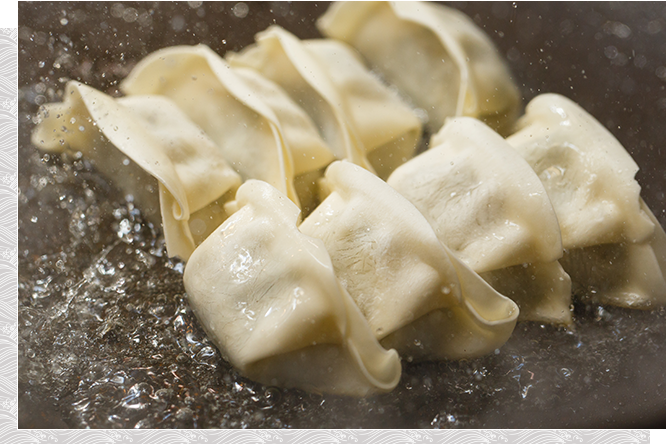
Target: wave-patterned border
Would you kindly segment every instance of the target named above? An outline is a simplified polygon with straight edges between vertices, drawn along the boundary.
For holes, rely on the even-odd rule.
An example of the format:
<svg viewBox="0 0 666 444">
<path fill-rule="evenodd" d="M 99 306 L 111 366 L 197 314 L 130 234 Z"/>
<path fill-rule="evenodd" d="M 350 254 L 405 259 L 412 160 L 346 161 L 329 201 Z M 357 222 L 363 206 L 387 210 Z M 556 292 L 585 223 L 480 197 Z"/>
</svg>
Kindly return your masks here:
<svg viewBox="0 0 666 444">
<path fill-rule="evenodd" d="M 597 430 L 593 431 L 575 430 L 531 430 L 527 431 L 473 430 L 363 430 L 359 431 L 339 430 L 283 430 L 271 431 L 249 430 L 203 430 L 199 431 L 179 430 L 124 431 L 104 430 L 18 430 L 17 351 L 17 296 L 18 274 L 17 264 L 18 250 L 17 222 L 18 212 L 17 157 L 18 153 L 17 138 L 18 123 L 17 104 L 18 41 L 16 28 L 0 28 L 0 442 L 18 444 L 50 442 L 77 443 L 189 444 L 209 442 L 222 442 L 230 444 L 307 444 L 314 443 L 331 444 L 354 443 L 410 444 L 423 443 L 462 444 L 488 444 L 495 443 L 518 444 L 604 444 L 641 444 L 650 442 L 650 432 L 642 430 Z"/>
<path fill-rule="evenodd" d="M 17 231 L 18 185 L 17 181 L 18 173 L 17 159 L 18 101 L 17 81 L 18 55 L 18 33 L 16 28 L 0 28 L 0 442 L 20 442 L 17 430 L 18 399 L 17 392 L 17 332 L 18 242 Z"/>
<path fill-rule="evenodd" d="M 635 430 L 628 431 L 618 430 L 523 430 L 519 431 L 475 430 L 392 430 L 385 431 L 371 430 L 352 431 L 346 430 L 284 430 L 272 431 L 250 430 L 214 430 L 196 431 L 174 430 L 133 431 L 97 430 L 58 431 L 40 430 L 14 430 L 7 433 L 8 442 L 20 444 L 48 442 L 111 444 L 115 443 L 152 444 L 195 444 L 207 442 L 223 442 L 227 444 L 308 444 L 315 443 L 328 444 L 361 443 L 374 444 L 416 444 L 421 443 L 436 444 L 488 444 L 495 443 L 518 444 L 646 444 L 650 442 L 650 432 Z M 0 427 L 0 439 L 4 430 Z"/>
</svg>

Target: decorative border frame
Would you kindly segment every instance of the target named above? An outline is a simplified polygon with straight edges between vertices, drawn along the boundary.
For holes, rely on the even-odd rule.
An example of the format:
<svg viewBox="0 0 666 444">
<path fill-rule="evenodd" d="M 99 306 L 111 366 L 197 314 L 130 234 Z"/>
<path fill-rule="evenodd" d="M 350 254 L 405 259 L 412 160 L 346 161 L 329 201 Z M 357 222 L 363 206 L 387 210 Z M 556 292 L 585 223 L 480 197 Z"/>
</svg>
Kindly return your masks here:
<svg viewBox="0 0 666 444">
<path fill-rule="evenodd" d="M 538 443 L 543 444 L 601 444 L 605 443 L 622 444 L 641 444 L 650 442 L 650 431 L 594 430 L 577 430 L 573 431 L 553 430 L 500 431 L 462 430 L 374 430 L 360 431 L 338 430 L 284 430 L 270 431 L 248 430 L 209 430 L 195 431 L 173 430 L 135 431 L 96 430 L 61 431 L 16 430 L 4 437 L 13 443 L 58 441 L 68 443 L 122 443 L 131 442 L 136 444 L 171 443 L 184 443 L 223 442 L 227 444 L 265 444 L 272 443 L 297 444 L 324 443 L 328 444 L 349 443 L 373 443 L 410 444 L 414 443 L 471 444 L 484 444 L 497 443 L 520 444 Z"/>
<path fill-rule="evenodd" d="M 17 88 L 18 48 L 18 28 L 0 28 L 0 442 L 17 442 L 17 440 L 6 438 L 8 432 L 17 427 L 18 400 L 17 391 L 17 361 L 18 333 L 17 310 L 18 267 L 18 238 L 17 234 L 18 200 L 18 166 L 17 162 L 18 140 L 18 92 Z"/>
<path fill-rule="evenodd" d="M 496 443 L 527 443 L 538 442 L 542 444 L 590 443 L 637 444 L 650 443 L 650 432 L 645 430 L 398 430 L 279 430 L 273 431 L 251 430 L 133 430 L 129 431 L 103 430 L 37 430 L 17 429 L 18 417 L 17 363 L 18 331 L 17 310 L 18 260 L 18 164 L 17 160 L 18 100 L 17 82 L 18 60 L 18 28 L 0 28 L 0 443 L 39 443 L 43 442 L 88 443 L 184 443 L 223 442 L 232 444 L 295 443 L 435 443 L 485 444 Z"/>
</svg>

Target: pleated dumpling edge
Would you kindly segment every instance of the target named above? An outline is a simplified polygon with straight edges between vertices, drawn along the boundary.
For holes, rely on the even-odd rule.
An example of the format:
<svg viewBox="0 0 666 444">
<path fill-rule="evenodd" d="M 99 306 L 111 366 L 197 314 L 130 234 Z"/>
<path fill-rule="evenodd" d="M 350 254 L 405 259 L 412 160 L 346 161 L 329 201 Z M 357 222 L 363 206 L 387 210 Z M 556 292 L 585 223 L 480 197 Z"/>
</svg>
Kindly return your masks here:
<svg viewBox="0 0 666 444">
<path fill-rule="evenodd" d="M 68 82 L 63 102 L 45 105 L 41 113 L 41 121 L 32 134 L 32 143 L 43 149 L 54 151 L 77 150 L 127 195 L 131 195 L 146 219 L 157 227 L 163 226 L 169 255 L 178 256 L 186 260 L 197 245 L 224 220 L 223 204 L 240 184 L 240 178 L 229 165 L 211 140 L 168 98 L 156 96 L 139 96 L 116 99 L 78 82 Z"/>
<path fill-rule="evenodd" d="M 344 1 L 334 3 L 318 21 L 317 26 L 323 35 L 345 41 L 358 50 L 385 79 L 388 83 L 394 85 L 428 116 L 427 128 L 432 132 L 437 131 L 448 117 L 465 115 L 481 119 L 502 134 L 508 133 L 517 118 L 520 106 L 520 94 L 507 65 L 498 52 L 490 38 L 468 17 L 456 9 L 429 2 L 358 2 Z"/>
<path fill-rule="evenodd" d="M 470 117 L 449 118 L 442 129 L 431 138 L 430 149 L 399 167 L 386 182 L 417 207 L 431 225 L 438 238 L 472 269 L 477 272 L 497 290 L 517 302 L 521 310 L 520 320 L 530 320 L 563 324 L 571 324 L 571 281 L 557 261 L 562 257 L 563 251 L 558 220 L 544 187 L 539 178 L 526 161 L 498 134 L 482 122 Z"/>
<path fill-rule="evenodd" d="M 231 363 L 243 374 L 264 384 L 298 388 L 318 392 L 362 396 L 392 390 L 400 379 L 401 367 L 396 351 L 383 349 L 371 332 L 366 320 L 336 278 L 328 254 L 320 241 L 303 234 L 297 229 L 299 210 L 287 197 L 265 182 L 250 180 L 243 184 L 237 192 L 237 211 L 196 249 L 186 266 L 184 276 L 185 288 L 194 311 L 212 340 Z"/>
<path fill-rule="evenodd" d="M 205 45 L 166 47 L 153 53 L 141 61 L 121 84 L 121 90 L 130 95 L 143 94 L 157 94 L 169 97 L 198 125 L 202 128 L 219 147 L 228 161 L 239 173 L 244 180 L 257 179 L 266 181 L 287 195 L 296 203 L 301 203 L 293 183 L 297 176 L 323 168 L 335 158 L 319 135 L 310 117 L 275 83 L 251 70 L 231 67 L 225 60 Z"/>
<path fill-rule="evenodd" d="M 666 238 L 663 228 L 640 197 L 641 188 L 635 177 L 639 167 L 624 147 L 604 126 L 578 104 L 559 94 L 543 94 L 534 98 L 526 107 L 526 114 L 519 121 L 518 130 L 506 139 L 528 162 L 539 176 L 547 191 L 559 220 L 565 253 L 560 262 L 571 278 L 574 291 L 581 299 L 631 308 L 651 309 L 666 304 Z"/>
<path fill-rule="evenodd" d="M 515 325 L 519 311 L 515 303 L 496 291 L 440 243 L 429 224 L 413 205 L 383 181 L 364 169 L 345 161 L 336 161 L 327 168 L 326 177 L 332 192 L 300 225 L 301 231 L 324 241 L 339 279 L 361 310 L 381 343 L 417 360 L 429 360 L 479 356 L 500 347 L 509 337 Z"/>
<path fill-rule="evenodd" d="M 228 53 L 226 57 L 231 65 L 249 67 L 258 71 L 278 84 L 312 117 L 337 159 L 345 159 L 376 173 L 384 178 L 400 164 L 413 155 L 421 135 L 421 123 L 415 112 L 392 90 L 383 84 L 377 76 L 366 67 L 360 56 L 352 47 L 341 41 L 333 39 L 319 39 L 301 40 L 276 24 L 255 35 L 256 43 L 237 53 Z"/>
</svg>

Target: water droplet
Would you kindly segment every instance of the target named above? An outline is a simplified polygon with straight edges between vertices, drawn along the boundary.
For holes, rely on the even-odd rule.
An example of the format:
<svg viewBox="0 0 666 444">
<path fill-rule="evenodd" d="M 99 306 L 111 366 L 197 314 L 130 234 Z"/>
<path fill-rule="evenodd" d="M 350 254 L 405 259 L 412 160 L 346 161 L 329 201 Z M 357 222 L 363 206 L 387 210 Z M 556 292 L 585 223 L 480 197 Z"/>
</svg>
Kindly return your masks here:
<svg viewBox="0 0 666 444">
<path fill-rule="evenodd" d="M 179 32 L 183 30 L 185 26 L 186 22 L 184 17 L 180 15 L 177 15 L 171 19 L 171 27 L 174 31 Z"/>
<path fill-rule="evenodd" d="M 138 11 L 134 8 L 129 7 L 131 8 L 126 8 L 123 12 L 122 16 L 124 21 L 128 23 L 132 23 L 136 21 L 137 20 L 139 16 Z"/>
<path fill-rule="evenodd" d="M 131 232 L 131 224 L 129 220 L 127 219 L 123 219 L 119 224 L 119 228 L 117 232 L 118 237 L 121 238 Z"/>
<path fill-rule="evenodd" d="M 249 8 L 247 4 L 243 2 L 238 2 L 232 9 L 232 11 L 235 16 L 239 18 L 244 18 L 248 15 L 249 11 Z"/>
</svg>

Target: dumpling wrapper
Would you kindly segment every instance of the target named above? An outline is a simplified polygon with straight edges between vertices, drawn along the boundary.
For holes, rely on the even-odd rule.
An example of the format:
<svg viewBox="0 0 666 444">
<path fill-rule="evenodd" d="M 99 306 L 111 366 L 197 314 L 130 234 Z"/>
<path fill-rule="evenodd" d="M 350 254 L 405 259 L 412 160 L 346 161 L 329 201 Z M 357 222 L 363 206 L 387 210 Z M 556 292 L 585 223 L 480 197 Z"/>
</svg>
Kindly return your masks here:
<svg viewBox="0 0 666 444">
<path fill-rule="evenodd" d="M 355 48 L 369 61 L 372 68 L 382 74 L 388 83 L 393 84 L 429 116 L 428 128 L 434 132 L 443 125 L 448 116 L 469 116 L 479 118 L 501 133 L 506 133 L 515 121 L 520 103 L 520 95 L 506 64 L 487 35 L 469 17 L 454 9 L 432 2 L 335 2 L 316 24 L 324 36 L 342 40 Z"/>
<path fill-rule="evenodd" d="M 543 183 L 555 209 L 560 225 L 564 249 L 576 248 L 624 241 L 641 242 L 652 236 L 654 225 L 640 207 L 640 186 L 635 179 L 638 166 L 624 148 L 607 129 L 577 104 L 563 96 L 555 94 L 542 94 L 533 99 L 527 106 L 525 115 L 518 121 L 518 130 L 506 140 L 531 165 Z"/>
<path fill-rule="evenodd" d="M 561 261 L 563 266 L 571 276 L 574 284 L 574 292 L 589 300 L 636 309 L 651 309 L 666 305 L 666 233 L 647 206 L 641 200 L 641 208 L 648 214 L 655 225 L 655 232 L 649 240 L 639 243 L 621 242 L 568 250 Z"/>
<path fill-rule="evenodd" d="M 359 396 L 392 390 L 398 383 L 401 372 L 400 359 L 395 351 L 383 349 L 373 335 L 365 319 L 335 276 L 330 258 L 321 241 L 302 234 L 298 229 L 299 210 L 287 197 L 265 182 L 249 180 L 239 188 L 236 197 L 239 209 L 193 252 L 185 268 L 184 281 L 190 304 L 209 336 L 229 361 L 243 374 L 264 384 L 299 388 L 310 391 Z"/>
<path fill-rule="evenodd" d="M 364 314 L 376 336 L 384 346 L 394 348 L 403 355 L 422 360 L 475 357 L 493 351 L 505 343 L 513 330 L 519 310 L 514 302 L 498 293 L 442 245 L 426 220 L 413 205 L 383 181 L 362 168 L 345 161 L 336 161 L 327 168 L 326 177 L 332 192 L 299 227 L 303 233 L 322 239 L 330 255 L 338 278 Z"/>
<path fill-rule="evenodd" d="M 528 163 L 499 135 L 480 121 L 472 118 L 462 117 L 451 119 L 431 140 L 431 148 L 397 169 L 386 182 L 417 206 L 431 224 L 439 239 L 471 268 L 478 272 L 487 271 L 525 263 L 555 261 L 562 256 L 562 245 L 557 218 L 543 185 Z"/>
<path fill-rule="evenodd" d="M 559 261 L 548 262 L 526 263 L 496 270 L 479 273 L 481 277 L 500 293 L 516 302 L 520 310 L 519 321 L 530 321 L 563 325 L 569 325 L 573 324 L 572 309 L 572 279 Z"/>
<path fill-rule="evenodd" d="M 328 148 L 319 135 L 311 120 L 278 86 L 249 69 L 232 69 L 225 60 L 204 45 L 190 46 L 176 46 L 154 52 L 141 61 L 121 84 L 121 90 L 129 95 L 144 94 L 164 95 L 170 98 L 219 145 L 226 159 L 244 180 L 255 178 L 268 182 L 290 197 L 295 203 L 299 202 L 293 183 L 294 177 L 326 166 L 334 159 Z"/>
<path fill-rule="evenodd" d="M 232 66 L 246 66 L 257 70 L 263 75 L 280 85 L 313 119 L 337 158 L 351 161 L 385 178 L 399 165 L 412 157 L 421 135 L 421 124 L 415 113 L 392 91 L 368 70 L 353 49 L 340 41 L 319 39 L 302 41 L 279 26 L 272 26 L 256 35 L 256 44 L 248 47 L 239 53 L 232 53 L 226 56 Z"/>
<path fill-rule="evenodd" d="M 545 189 L 530 165 L 498 134 L 479 120 L 467 117 L 451 118 L 440 131 L 431 138 L 430 149 L 401 166 L 390 177 L 386 182 L 416 206 L 429 222 L 440 241 L 473 270 L 482 275 L 496 290 L 517 302 L 520 308 L 520 319 L 570 324 L 571 284 L 569 278 L 557 261 L 563 253 L 558 221 Z"/>
<path fill-rule="evenodd" d="M 80 151 L 102 173 L 127 195 L 131 195 L 144 216 L 156 226 L 160 227 L 160 215 L 169 255 L 187 259 L 196 246 L 227 217 L 222 205 L 233 196 L 240 183 L 240 177 L 227 163 L 218 148 L 176 105 L 166 98 L 157 96 L 141 96 L 117 99 L 77 82 L 68 82 L 63 102 L 44 105 L 41 114 L 41 122 L 32 133 L 32 143 L 42 149 L 61 152 L 65 150 Z"/>
<path fill-rule="evenodd" d="M 646 308 L 664 303 L 664 276 L 666 272 L 663 258 L 666 252 L 662 238 L 663 229 L 640 199 L 640 186 L 634 178 L 638 170 L 638 166 L 624 148 L 605 127 L 573 101 L 556 94 L 543 94 L 532 100 L 526 108 L 526 114 L 518 122 L 518 131 L 506 139 L 527 161 L 539 176 L 551 200 L 559 221 L 565 253 L 561 263 L 572 278 L 574 289 L 599 302 L 637 308 Z"/>
</svg>

